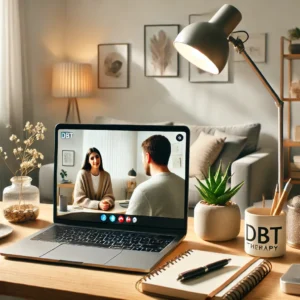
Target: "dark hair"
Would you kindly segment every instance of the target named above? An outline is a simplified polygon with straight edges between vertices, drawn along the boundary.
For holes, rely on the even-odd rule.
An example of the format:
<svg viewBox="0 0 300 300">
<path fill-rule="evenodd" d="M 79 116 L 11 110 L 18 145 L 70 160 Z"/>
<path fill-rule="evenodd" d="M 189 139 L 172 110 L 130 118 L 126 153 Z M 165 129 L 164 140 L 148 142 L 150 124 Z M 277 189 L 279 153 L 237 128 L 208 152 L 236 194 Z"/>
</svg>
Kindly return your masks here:
<svg viewBox="0 0 300 300">
<path fill-rule="evenodd" d="M 90 154 L 94 152 L 98 154 L 100 157 L 100 163 L 99 170 L 101 171 L 105 170 L 103 168 L 103 164 L 102 157 L 100 152 L 97 148 L 93 147 L 91 148 L 89 148 L 86 154 L 84 162 L 82 168 L 83 169 L 88 171 L 91 170 L 91 166 L 89 162 L 89 158 Z"/>
<path fill-rule="evenodd" d="M 149 153 L 152 159 L 156 164 L 161 165 L 168 165 L 169 158 L 171 153 L 171 145 L 169 141 L 165 136 L 161 135 L 153 135 L 147 139 L 142 143 L 142 147 L 144 151 Z"/>
</svg>

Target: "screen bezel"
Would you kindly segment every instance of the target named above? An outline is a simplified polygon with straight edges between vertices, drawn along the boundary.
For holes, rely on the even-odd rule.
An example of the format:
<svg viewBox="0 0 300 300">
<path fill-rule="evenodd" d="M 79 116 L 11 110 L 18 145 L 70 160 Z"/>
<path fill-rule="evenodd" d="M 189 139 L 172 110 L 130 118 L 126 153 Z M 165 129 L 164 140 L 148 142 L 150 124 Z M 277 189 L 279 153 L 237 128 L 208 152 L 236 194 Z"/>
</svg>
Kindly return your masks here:
<svg viewBox="0 0 300 300">
<path fill-rule="evenodd" d="M 57 124 L 55 128 L 55 146 L 54 169 L 54 182 L 53 186 L 54 190 L 54 204 L 53 209 L 54 223 L 60 223 L 81 226 L 86 226 L 107 229 L 112 229 L 136 231 L 170 232 L 180 232 L 185 234 L 187 230 L 188 191 L 189 181 L 189 155 L 190 133 L 188 127 L 184 126 L 141 125 L 118 125 L 96 124 Z M 185 147 L 186 155 L 185 168 L 186 176 L 185 180 L 184 219 L 160 218 L 156 217 L 154 222 L 149 222 L 145 225 L 141 225 L 137 224 L 133 225 L 111 223 L 80 221 L 60 218 L 57 212 L 57 171 L 59 130 L 94 130 L 139 131 L 182 132 L 186 133 Z M 137 216 L 147 221 L 148 220 L 143 218 L 152 218 L 154 217 L 141 216 Z"/>
</svg>

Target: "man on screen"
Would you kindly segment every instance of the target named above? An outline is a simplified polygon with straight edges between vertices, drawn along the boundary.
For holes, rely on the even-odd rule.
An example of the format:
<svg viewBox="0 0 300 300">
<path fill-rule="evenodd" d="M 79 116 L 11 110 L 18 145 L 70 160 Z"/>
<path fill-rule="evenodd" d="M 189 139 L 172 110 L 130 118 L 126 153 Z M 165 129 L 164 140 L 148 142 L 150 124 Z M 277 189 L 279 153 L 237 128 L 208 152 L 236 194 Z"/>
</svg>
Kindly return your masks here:
<svg viewBox="0 0 300 300">
<path fill-rule="evenodd" d="M 137 215 L 175 218 L 184 218 L 184 192 L 185 182 L 182 178 L 171 172 L 168 168 L 168 163 L 171 152 L 171 145 L 169 141 L 165 136 L 159 135 L 154 135 L 146 139 L 142 144 L 144 169 L 147 175 L 152 177 L 150 179 L 137 186 L 132 195 L 126 214 Z"/>
</svg>

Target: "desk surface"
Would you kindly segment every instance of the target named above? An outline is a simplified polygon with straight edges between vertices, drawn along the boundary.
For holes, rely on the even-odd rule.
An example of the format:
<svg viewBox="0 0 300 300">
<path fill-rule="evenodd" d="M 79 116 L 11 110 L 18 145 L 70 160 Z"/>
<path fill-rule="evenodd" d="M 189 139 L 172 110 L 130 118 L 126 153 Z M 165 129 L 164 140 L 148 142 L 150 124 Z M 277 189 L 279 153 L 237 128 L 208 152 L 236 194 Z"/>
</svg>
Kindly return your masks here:
<svg viewBox="0 0 300 300">
<path fill-rule="evenodd" d="M 152 297 L 139 293 L 135 288 L 135 282 L 143 275 L 114 271 L 83 268 L 25 261 L 10 260 L 0 256 L 0 295 L 2 294 L 35 299 L 70 299 L 74 300 L 79 299 L 112 299 L 153 299 Z M 272 271 L 260 284 L 247 295 L 244 299 L 266 299 L 270 300 L 279 299 L 298 299 L 298 297 L 285 294 L 280 291 L 279 280 L 282 275 L 289 267 L 293 263 L 300 263 L 300 250 L 294 249 L 287 246 L 287 252 L 285 256 L 281 258 L 270 259 L 273 267 Z M 190 248 L 202 250 L 228 253 L 238 255 L 246 255 L 243 249 L 243 228 L 237 238 L 228 242 L 216 243 L 206 242 L 199 239 L 195 234 L 193 228 L 193 218 L 189 218 L 188 233 L 185 240 L 170 254 L 161 263 L 173 258 L 180 253 Z M 0 247 L 6 246 L 47 226 L 52 222 L 52 205 L 48 204 L 40 204 L 40 218 L 34 222 L 19 225 L 9 224 L 14 228 L 14 232 L 9 236 L 0 240 Z M 2 204 L 0 201 L 0 221 L 5 223 L 2 212 Z"/>
<path fill-rule="evenodd" d="M 95 213 L 99 213 L 99 210 L 91 209 L 80 207 L 75 207 L 72 205 L 68 205 L 68 210 L 65 212 L 60 211 L 59 208 L 59 204 L 57 207 L 57 211 L 58 215 L 62 215 L 73 214 L 84 212 Z M 126 213 L 127 208 L 120 205 L 120 203 L 128 201 L 126 200 L 116 200 L 113 208 L 107 211 L 104 211 L 105 213 L 118 214 Z"/>
</svg>

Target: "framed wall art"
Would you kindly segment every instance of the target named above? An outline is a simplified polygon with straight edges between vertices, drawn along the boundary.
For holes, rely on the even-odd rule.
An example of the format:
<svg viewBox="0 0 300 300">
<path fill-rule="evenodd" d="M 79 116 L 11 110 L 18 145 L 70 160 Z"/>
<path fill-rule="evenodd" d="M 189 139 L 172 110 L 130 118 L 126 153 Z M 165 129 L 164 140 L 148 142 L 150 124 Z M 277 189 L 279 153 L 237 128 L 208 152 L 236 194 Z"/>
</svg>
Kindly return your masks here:
<svg viewBox="0 0 300 300">
<path fill-rule="evenodd" d="M 267 34 L 265 33 L 249 33 L 249 38 L 244 44 L 245 49 L 248 54 L 254 62 L 258 63 L 262 63 L 266 62 L 266 44 Z M 242 55 L 241 55 L 235 51 L 234 52 L 234 61 L 236 62 L 245 61 Z M 241 39 L 242 40 L 244 39 L 244 35 Z"/>
<path fill-rule="evenodd" d="M 144 73 L 146 77 L 179 77 L 179 54 L 173 46 L 173 42 L 178 34 L 179 32 L 179 25 L 144 25 Z"/>
<path fill-rule="evenodd" d="M 98 44 L 98 88 L 102 89 L 115 88 L 129 88 L 129 44 L 121 43 L 119 44 Z"/>
<path fill-rule="evenodd" d="M 202 70 L 198 68 L 190 63 L 189 64 L 189 82 L 194 83 L 225 83 L 229 81 L 229 68 L 228 61 L 226 65 L 220 74 L 215 75 Z M 206 14 L 195 14 L 189 15 L 189 24 L 197 22 L 206 22 L 210 19 L 212 15 L 208 13 Z"/>
<path fill-rule="evenodd" d="M 75 164 L 75 151 L 71 150 L 62 150 L 62 166 L 74 166 Z"/>
</svg>

